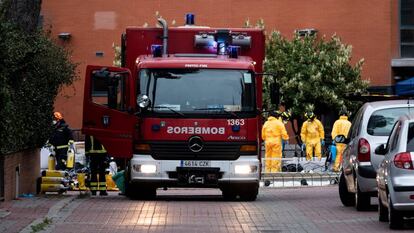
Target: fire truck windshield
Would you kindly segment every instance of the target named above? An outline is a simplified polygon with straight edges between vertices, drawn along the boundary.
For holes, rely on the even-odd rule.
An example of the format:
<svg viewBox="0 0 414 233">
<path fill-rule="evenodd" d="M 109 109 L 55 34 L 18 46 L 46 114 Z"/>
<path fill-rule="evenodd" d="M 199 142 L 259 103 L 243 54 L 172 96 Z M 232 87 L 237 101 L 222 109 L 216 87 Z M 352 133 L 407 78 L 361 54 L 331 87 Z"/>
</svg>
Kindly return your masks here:
<svg viewBox="0 0 414 233">
<path fill-rule="evenodd" d="M 147 95 L 151 101 L 148 111 L 158 114 L 170 114 L 182 115 L 204 114 L 219 115 L 223 114 L 234 117 L 244 113 L 253 113 L 256 107 L 255 100 L 255 83 L 253 73 L 247 70 L 211 69 L 142 69 L 139 73 L 139 82 L 138 93 Z"/>
</svg>

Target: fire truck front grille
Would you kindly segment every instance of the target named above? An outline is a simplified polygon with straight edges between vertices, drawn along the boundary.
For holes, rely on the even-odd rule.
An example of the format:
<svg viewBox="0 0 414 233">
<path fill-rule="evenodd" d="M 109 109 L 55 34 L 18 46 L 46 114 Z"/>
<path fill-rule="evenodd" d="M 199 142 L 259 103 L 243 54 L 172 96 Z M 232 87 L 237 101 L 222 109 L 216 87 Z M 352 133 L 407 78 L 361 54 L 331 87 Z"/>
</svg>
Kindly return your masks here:
<svg viewBox="0 0 414 233">
<path fill-rule="evenodd" d="M 150 143 L 151 149 L 151 154 L 154 159 L 167 160 L 235 160 L 239 158 L 240 154 L 240 144 L 236 143 L 210 142 L 206 142 L 203 147 L 199 152 L 195 152 L 191 151 L 189 147 L 187 142 L 154 142 Z"/>
</svg>

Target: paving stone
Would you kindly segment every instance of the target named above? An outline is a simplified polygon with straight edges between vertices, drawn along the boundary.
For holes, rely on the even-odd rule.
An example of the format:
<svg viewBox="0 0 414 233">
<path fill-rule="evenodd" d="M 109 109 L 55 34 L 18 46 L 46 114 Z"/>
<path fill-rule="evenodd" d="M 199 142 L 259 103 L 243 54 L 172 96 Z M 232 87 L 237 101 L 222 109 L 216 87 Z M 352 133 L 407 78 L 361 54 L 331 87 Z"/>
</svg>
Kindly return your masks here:
<svg viewBox="0 0 414 233">
<path fill-rule="evenodd" d="M 149 201 L 131 200 L 113 193 L 105 197 L 77 198 L 76 193 L 69 193 L 61 197 L 51 196 L 42 196 L 29 199 L 17 200 L 7 204 L 0 202 L 0 209 L 10 213 L 6 216 L 0 219 L 0 232 L 19 232 L 33 222 L 42 220 L 46 216 L 51 216 L 55 220 L 44 232 L 157 232 L 202 232 L 242 232 L 246 233 L 255 232 L 271 233 L 276 232 L 305 232 L 316 233 L 325 232 L 329 233 L 354 232 L 389 232 L 387 223 L 378 223 L 375 205 L 370 211 L 358 212 L 353 207 L 343 207 L 339 200 L 337 186 L 327 186 L 325 187 L 270 188 L 261 188 L 257 201 L 253 202 L 223 201 L 219 191 L 214 189 L 171 189 L 167 191 L 158 191 L 159 196 L 154 200 Z M 409 220 L 403 232 L 409 232 L 414 230 L 414 220 Z"/>
</svg>

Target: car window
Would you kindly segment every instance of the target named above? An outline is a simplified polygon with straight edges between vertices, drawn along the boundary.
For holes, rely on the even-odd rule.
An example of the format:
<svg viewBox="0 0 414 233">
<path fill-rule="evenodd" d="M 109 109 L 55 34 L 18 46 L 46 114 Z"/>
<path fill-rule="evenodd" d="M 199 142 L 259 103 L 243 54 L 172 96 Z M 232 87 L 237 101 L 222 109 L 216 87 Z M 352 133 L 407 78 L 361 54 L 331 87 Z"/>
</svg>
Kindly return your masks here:
<svg viewBox="0 0 414 233">
<path fill-rule="evenodd" d="M 363 108 L 361 108 L 357 113 L 353 121 L 352 122 L 351 128 L 348 134 L 348 138 L 354 138 L 358 133 L 360 127 L 362 114 L 363 110 Z"/>
<path fill-rule="evenodd" d="M 383 109 L 375 111 L 370 117 L 368 123 L 367 129 L 367 133 L 373 136 L 387 136 L 389 135 L 394 124 L 398 117 L 402 115 L 410 113 L 409 112 L 409 108 L 407 107 L 402 107 L 398 108 L 395 108 Z"/>
<path fill-rule="evenodd" d="M 414 123 L 410 123 L 409 125 L 407 139 L 407 151 L 412 152 L 414 152 Z"/>
<path fill-rule="evenodd" d="M 391 144 L 390 147 L 390 151 L 391 151 L 395 150 L 398 145 L 399 137 L 399 133 L 401 129 L 401 125 L 400 122 L 396 122 L 394 127 L 396 128 L 392 131 L 392 134 L 390 140 Z"/>
</svg>

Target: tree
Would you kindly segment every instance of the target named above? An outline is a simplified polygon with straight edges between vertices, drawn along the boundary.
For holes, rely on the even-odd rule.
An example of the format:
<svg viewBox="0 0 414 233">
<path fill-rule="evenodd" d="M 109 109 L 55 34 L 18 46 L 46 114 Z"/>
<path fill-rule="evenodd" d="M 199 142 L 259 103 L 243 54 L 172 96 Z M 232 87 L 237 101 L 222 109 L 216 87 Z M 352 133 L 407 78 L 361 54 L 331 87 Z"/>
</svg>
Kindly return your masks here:
<svg viewBox="0 0 414 233">
<path fill-rule="evenodd" d="M 280 95 L 280 104 L 291 111 L 294 119 L 298 120 L 298 126 L 303 122 L 302 118 L 305 110 L 314 107 L 314 111 L 318 115 L 326 114 L 333 111 L 336 112 L 340 110 L 343 105 L 352 110 L 356 108 L 356 104 L 345 99 L 347 93 L 364 93 L 368 86 L 368 82 L 361 79 L 361 72 L 363 63 L 363 59 L 359 60 L 353 67 L 351 64 L 352 46 L 343 44 L 338 36 L 334 35 L 329 40 L 325 40 L 325 37 L 318 39 L 316 35 L 312 35 L 300 36 L 296 33 L 291 41 L 282 37 L 279 32 L 273 32 L 267 42 L 266 49 L 266 59 L 264 64 L 266 73 L 275 73 L 274 77 L 267 76 L 264 81 L 264 91 L 265 107 L 274 109 L 278 107 L 270 102 L 270 96 L 272 91 L 279 91 Z M 292 123 L 294 130 L 297 136 L 299 132 Z M 272 85 L 277 86 L 279 90 L 271 89 Z"/>
<path fill-rule="evenodd" d="M 24 26 L 18 22 L 18 17 L 9 18 L 10 13 L 9 3 L 14 1 L 4 1 L 4 5 L 0 5 L 0 103 L 0 155 L 27 149 L 38 148 L 45 144 L 52 130 L 51 125 L 54 101 L 62 85 L 70 85 L 76 77 L 76 65 L 70 61 L 70 54 L 61 47 L 57 46 L 44 32 Z"/>
<path fill-rule="evenodd" d="M 32 33 L 36 31 L 38 24 L 41 6 L 41 0 L 0 0 L 2 18 L 7 20 L 15 24 L 26 33 Z"/>
</svg>

